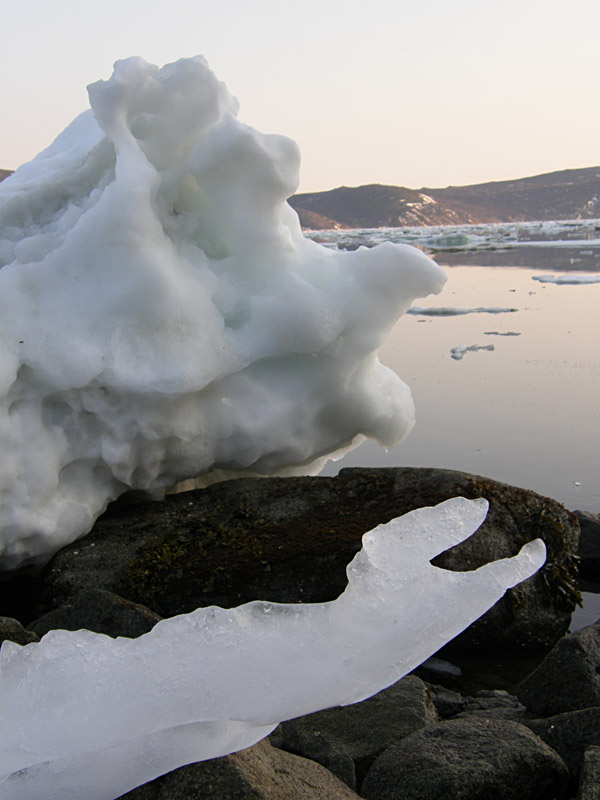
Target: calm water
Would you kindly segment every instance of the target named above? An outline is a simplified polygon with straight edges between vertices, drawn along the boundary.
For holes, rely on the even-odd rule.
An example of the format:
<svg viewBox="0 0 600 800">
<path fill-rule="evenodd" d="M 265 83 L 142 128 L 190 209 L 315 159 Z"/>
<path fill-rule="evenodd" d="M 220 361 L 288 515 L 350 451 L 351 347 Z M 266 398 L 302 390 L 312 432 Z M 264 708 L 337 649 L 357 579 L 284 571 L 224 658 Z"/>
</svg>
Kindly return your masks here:
<svg viewBox="0 0 600 800">
<path fill-rule="evenodd" d="M 587 275 L 600 270 L 600 220 L 582 223 L 530 223 L 528 230 L 520 226 L 463 226 L 453 229 L 408 229 L 410 241 L 430 250 L 438 262 L 448 266 L 448 284 L 441 295 L 419 301 L 422 306 L 441 307 L 518 309 L 501 313 L 472 313 L 456 316 L 406 315 L 395 326 L 379 356 L 411 386 L 417 409 L 417 425 L 405 442 L 388 453 L 370 441 L 323 472 L 332 475 L 345 466 L 432 466 L 458 469 L 488 476 L 556 498 L 572 509 L 600 510 L 600 283 L 561 285 L 534 280 L 549 271 Z M 318 232 L 332 246 L 378 243 L 383 235 L 394 241 L 407 241 L 406 231 Z M 466 352 L 460 361 L 451 357 L 451 348 L 462 345 L 495 348 Z M 519 266 L 525 260 L 536 268 Z M 458 266 L 462 260 L 471 266 Z"/>
</svg>

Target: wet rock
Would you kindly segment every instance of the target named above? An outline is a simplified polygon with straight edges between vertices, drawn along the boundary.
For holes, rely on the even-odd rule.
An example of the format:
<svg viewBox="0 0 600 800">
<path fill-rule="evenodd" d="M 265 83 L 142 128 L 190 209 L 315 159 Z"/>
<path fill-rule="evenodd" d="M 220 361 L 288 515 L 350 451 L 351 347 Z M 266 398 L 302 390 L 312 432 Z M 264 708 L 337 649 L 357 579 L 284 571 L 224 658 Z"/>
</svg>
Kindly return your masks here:
<svg viewBox="0 0 600 800">
<path fill-rule="evenodd" d="M 93 589 L 79 594 L 73 604 L 66 604 L 45 614 L 30 624 L 30 629 L 41 637 L 50 630 L 58 629 L 71 630 L 85 629 L 115 637 L 135 638 L 149 631 L 162 618 L 144 606 L 128 601 L 108 591 L 97 589 Z"/>
<path fill-rule="evenodd" d="M 415 676 L 407 676 L 387 689 L 364 701 L 353 705 L 325 710 L 283 723 L 279 728 L 278 746 L 302 756 L 313 759 L 324 765 L 353 788 L 360 785 L 367 770 L 377 756 L 389 745 L 437 720 L 437 716 L 431 694 L 422 680 Z M 350 764 L 354 768 L 349 776 Z"/>
<path fill-rule="evenodd" d="M 592 746 L 587 749 L 584 756 L 583 768 L 581 774 L 578 796 L 578 800 L 597 800 L 600 796 L 600 747 L 596 746 Z"/>
<path fill-rule="evenodd" d="M 579 555 L 580 559 L 580 577 L 587 580 L 600 582 L 600 515 L 584 511 L 578 510 L 574 512 L 578 519 L 581 533 L 580 536 Z"/>
<path fill-rule="evenodd" d="M 0 645 L 5 641 L 11 641 L 23 645 L 39 641 L 39 636 L 31 630 L 25 629 L 20 622 L 13 618 L 0 616 Z"/>
<path fill-rule="evenodd" d="M 568 766 L 571 777 L 571 786 L 575 789 L 583 764 L 584 754 L 588 747 L 592 745 L 600 746 L 600 708 L 590 708 L 577 711 L 567 712 L 550 717 L 543 720 L 530 721 L 525 723 L 530 729 L 558 753 Z"/>
<path fill-rule="evenodd" d="M 540 716 L 550 716 L 564 712 L 596 706 L 600 706 L 600 622 L 563 637 L 536 668 L 520 684 L 517 690 L 517 696 L 531 711 Z"/>
<path fill-rule="evenodd" d="M 439 717 L 444 719 L 448 719 L 462 712 L 467 710 L 471 702 L 470 698 L 458 692 L 439 685 L 431 684 L 426 684 L 432 693 L 432 699 Z"/>
<path fill-rule="evenodd" d="M 319 764 L 276 749 L 265 740 L 252 747 L 229 756 L 198 763 L 183 767 L 123 795 L 121 800 L 322 800 L 359 800 L 357 795 Z"/>
<path fill-rule="evenodd" d="M 274 747 L 305 757 L 322 765 L 354 791 L 357 787 L 355 762 L 344 748 L 344 744 L 337 741 L 336 737 L 330 737 L 321 731 L 317 719 L 311 724 L 302 725 L 302 718 L 288 722 L 280 724 L 269 738 Z"/>
<path fill-rule="evenodd" d="M 485 720 L 460 720 L 447 721 L 413 734 L 387 750 L 376 760 L 366 777 L 360 795 L 368 800 L 525 800 L 548 800 L 564 798 L 568 772 L 567 768 L 560 756 L 525 727 L 516 722 Z"/>
<path fill-rule="evenodd" d="M 497 649 L 550 646 L 566 631 L 574 605 L 578 525 L 575 516 L 547 497 L 480 477 L 450 470 L 395 468 L 387 469 L 347 469 L 335 478 L 241 479 L 166 498 L 164 502 L 112 507 L 97 523 L 91 534 L 57 553 L 44 574 L 44 611 L 72 601 L 82 590 L 102 588 L 149 607 L 165 617 L 213 604 L 229 607 L 257 598 L 281 602 L 320 602 L 335 599 L 346 586 L 345 568 L 360 547 L 362 534 L 379 524 L 421 506 L 436 504 L 451 496 L 487 497 L 491 510 L 483 527 L 468 541 L 439 556 L 436 563 L 447 569 L 472 569 L 493 559 L 514 555 L 524 542 L 540 536 L 548 547 L 548 565 L 537 575 L 510 591 L 494 608 L 460 637 L 463 644 Z"/>
<path fill-rule="evenodd" d="M 507 719 L 519 722 L 525 718 L 530 719 L 531 715 L 523 704 L 514 696 L 510 694 L 505 690 L 479 690 L 470 701 L 466 709 L 460 713 L 459 718 L 478 717 L 488 719 Z"/>
</svg>

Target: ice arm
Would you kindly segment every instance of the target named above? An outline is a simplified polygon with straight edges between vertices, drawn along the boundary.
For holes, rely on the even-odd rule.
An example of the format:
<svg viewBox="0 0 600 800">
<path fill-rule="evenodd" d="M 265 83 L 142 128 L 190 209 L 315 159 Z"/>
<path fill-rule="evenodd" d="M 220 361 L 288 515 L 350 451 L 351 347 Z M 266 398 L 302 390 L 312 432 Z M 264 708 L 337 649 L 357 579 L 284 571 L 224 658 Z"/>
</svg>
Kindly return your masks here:
<svg viewBox="0 0 600 800">
<path fill-rule="evenodd" d="M 0 653 L 0 706 L 4 712 L 0 735 L 0 795 L 16 800 L 57 800 L 85 794 L 87 800 L 108 800 L 156 776 L 157 763 L 164 772 L 186 763 L 222 755 L 259 740 L 279 721 L 333 705 L 357 702 L 401 678 L 488 609 L 509 587 L 532 574 L 544 561 L 544 546 L 536 542 L 526 545 L 518 555 L 464 574 L 432 567 L 429 555 L 467 537 L 482 519 L 484 504 L 457 498 L 421 513 L 413 512 L 364 536 L 364 548 L 349 567 L 349 587 L 336 602 L 312 605 L 284 605 L 256 602 L 234 609 L 208 608 L 160 622 L 151 632 L 135 640 L 110 638 L 85 631 L 53 631 L 36 644 L 20 647 L 7 642 Z M 104 767 L 97 776 L 87 767 L 97 757 Z M 103 779 L 111 771 L 118 777 L 110 784 Z"/>
</svg>

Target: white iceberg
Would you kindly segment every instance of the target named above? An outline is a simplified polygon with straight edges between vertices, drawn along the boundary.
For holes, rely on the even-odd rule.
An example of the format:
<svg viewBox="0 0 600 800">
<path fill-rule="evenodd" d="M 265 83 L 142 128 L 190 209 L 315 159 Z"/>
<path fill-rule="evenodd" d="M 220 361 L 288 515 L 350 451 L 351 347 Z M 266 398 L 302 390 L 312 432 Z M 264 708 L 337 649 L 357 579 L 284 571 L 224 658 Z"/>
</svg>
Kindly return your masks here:
<svg viewBox="0 0 600 800">
<path fill-rule="evenodd" d="M 451 572 L 429 564 L 431 558 L 469 537 L 485 519 L 488 501 L 455 498 L 432 508 L 419 509 L 377 528 L 363 536 L 363 547 L 348 567 L 348 587 L 335 602 L 310 605 L 281 605 L 257 601 L 232 609 L 206 608 L 158 623 L 151 632 L 137 639 L 115 639 L 85 631 L 51 631 L 39 643 L 21 646 L 6 641 L 0 652 L 0 796 L 12 800 L 111 800 L 136 786 L 186 763 L 215 757 L 246 747 L 268 734 L 280 721 L 334 705 L 355 703 L 390 685 L 426 659 L 493 605 L 511 587 L 532 575 L 545 561 L 545 548 L 540 539 L 525 545 L 517 556 L 490 563 L 470 572 Z"/>
<path fill-rule="evenodd" d="M 415 417 L 410 391 L 398 377 L 378 361 L 377 352 L 390 328 L 415 298 L 439 292 L 446 280 L 442 269 L 415 248 L 390 243 L 350 253 L 335 252 L 304 238 L 296 214 L 285 201 L 298 187 L 299 152 L 294 142 L 282 136 L 261 134 L 236 119 L 238 104 L 200 56 L 158 68 L 136 57 L 117 62 L 112 78 L 88 86 L 91 109 L 79 116 L 49 148 L 0 184 L 0 493 L 0 570 L 46 561 L 57 549 L 89 530 L 108 502 L 130 488 L 159 496 L 176 482 L 214 470 L 270 474 L 295 466 L 302 472 L 317 471 L 327 456 L 370 436 L 390 448 L 410 431 Z"/>
</svg>

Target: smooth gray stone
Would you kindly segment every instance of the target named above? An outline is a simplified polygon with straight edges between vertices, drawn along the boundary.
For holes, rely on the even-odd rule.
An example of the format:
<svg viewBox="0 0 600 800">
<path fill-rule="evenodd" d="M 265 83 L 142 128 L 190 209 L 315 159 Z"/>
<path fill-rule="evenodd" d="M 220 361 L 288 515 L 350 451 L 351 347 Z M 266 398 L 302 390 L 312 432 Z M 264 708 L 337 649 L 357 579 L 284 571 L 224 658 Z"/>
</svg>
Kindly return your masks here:
<svg viewBox="0 0 600 800">
<path fill-rule="evenodd" d="M 422 680 L 411 675 L 364 701 L 348 706 L 332 708 L 282 723 L 279 727 L 277 743 L 279 747 L 319 762 L 329 769 L 352 788 L 359 787 L 368 769 L 378 755 L 391 744 L 437 720 L 437 715 L 431 694 Z"/>
<path fill-rule="evenodd" d="M 563 637 L 552 649 L 541 662 L 517 687 L 517 697 L 535 714 L 546 717 L 568 711 L 587 708 L 600 705 L 600 621 Z"/>
<path fill-rule="evenodd" d="M 197 763 L 183 767 L 129 792 L 122 796 L 119 800 L 325 800 L 358 800 L 358 795 L 319 764 L 276 749 L 265 740 L 252 747 L 225 757 Z"/>
<path fill-rule="evenodd" d="M 387 750 L 376 760 L 366 777 L 360 795 L 368 800 L 526 800 L 564 799 L 568 773 L 567 768 L 560 756 L 525 727 L 516 722 L 478 719 L 462 719 L 443 722 L 413 734 Z"/>
<path fill-rule="evenodd" d="M 115 637 L 135 638 L 148 632 L 162 618 L 144 606 L 128 601 L 110 592 L 98 588 L 80 593 L 75 599 L 74 603 L 61 606 L 45 614 L 30 624 L 30 629 L 40 636 L 54 629 L 74 630 L 85 629 Z"/>
</svg>

